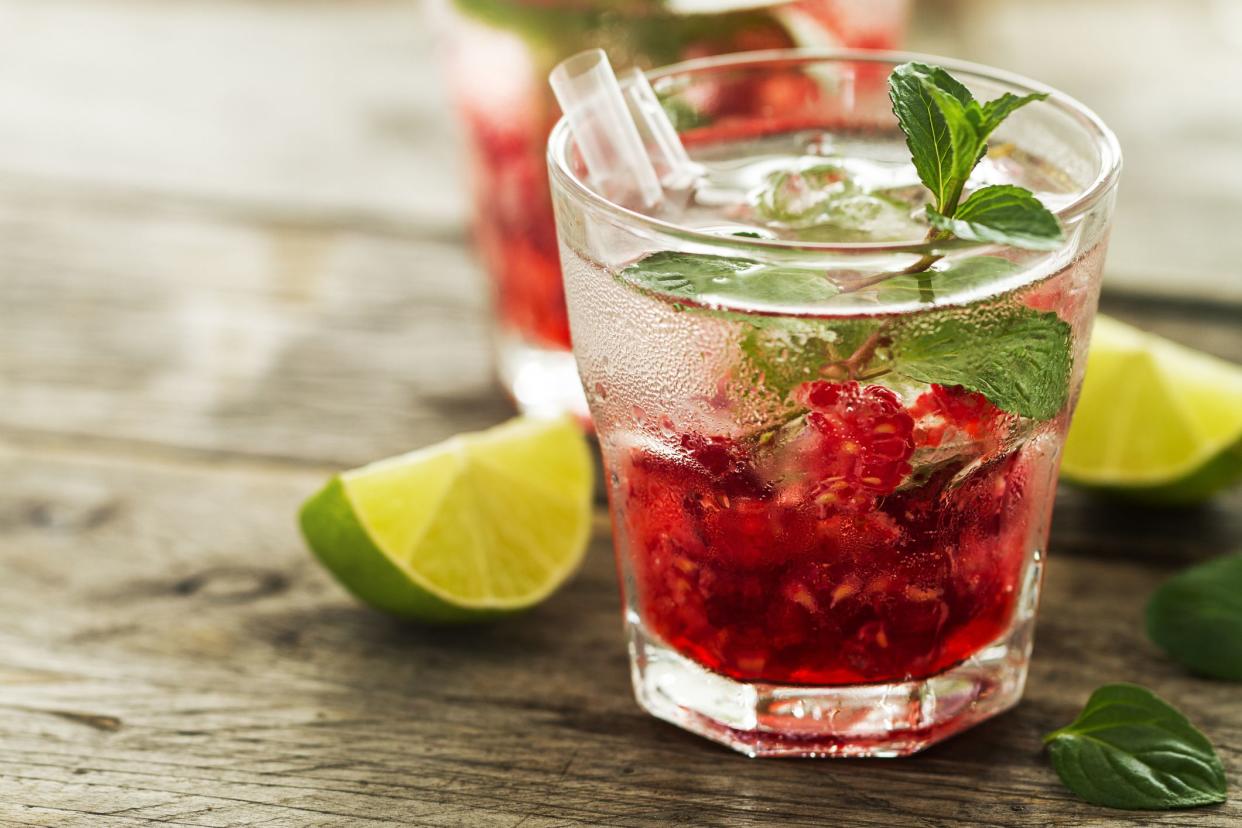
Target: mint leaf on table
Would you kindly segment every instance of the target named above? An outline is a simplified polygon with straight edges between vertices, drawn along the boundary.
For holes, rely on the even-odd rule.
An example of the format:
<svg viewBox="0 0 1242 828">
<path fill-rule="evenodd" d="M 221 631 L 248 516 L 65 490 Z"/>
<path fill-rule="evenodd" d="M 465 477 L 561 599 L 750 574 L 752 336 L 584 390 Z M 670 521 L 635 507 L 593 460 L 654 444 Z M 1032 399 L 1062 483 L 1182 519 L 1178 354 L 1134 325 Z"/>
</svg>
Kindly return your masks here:
<svg viewBox="0 0 1242 828">
<path fill-rule="evenodd" d="M 962 386 L 981 393 L 1002 410 L 1036 419 L 1048 419 L 1058 414 L 1068 399 L 1071 362 L 1070 326 L 1052 312 L 1042 312 L 1019 306 L 968 319 L 950 317 L 931 325 L 915 319 L 893 332 L 894 371 L 920 382 Z"/>
<path fill-rule="evenodd" d="M 1242 552 L 1218 558 L 1185 571 L 1167 581 L 1155 592 L 1147 606 L 1146 619 L 1148 636 L 1171 656 L 1198 674 L 1224 680 L 1242 681 Z"/>
<path fill-rule="evenodd" d="M 1054 249 L 1063 241 L 1064 235 L 1057 218 L 1027 189 L 1012 185 L 992 185 L 975 191 L 958 206 L 952 217 L 945 216 L 928 206 L 927 215 L 932 226 L 966 240 L 1001 243 L 1028 249 Z"/>
<path fill-rule="evenodd" d="M 739 301 L 771 306 L 790 305 L 812 305 L 826 301 L 839 293 L 839 289 L 819 270 L 766 265 L 749 259 L 661 250 L 621 270 L 621 278 L 637 287 L 676 298 L 692 299 L 707 303 L 722 300 Z"/>
<path fill-rule="evenodd" d="M 1152 810 L 1193 807 L 1225 802 L 1226 782 L 1223 766 L 1208 739 L 1177 710 L 1151 692 L 1136 685 L 1120 683 L 1097 688 L 1073 723 L 1044 737 L 1049 748 L 1053 765 L 1065 785 L 1090 803 L 1117 809 Z"/>
</svg>

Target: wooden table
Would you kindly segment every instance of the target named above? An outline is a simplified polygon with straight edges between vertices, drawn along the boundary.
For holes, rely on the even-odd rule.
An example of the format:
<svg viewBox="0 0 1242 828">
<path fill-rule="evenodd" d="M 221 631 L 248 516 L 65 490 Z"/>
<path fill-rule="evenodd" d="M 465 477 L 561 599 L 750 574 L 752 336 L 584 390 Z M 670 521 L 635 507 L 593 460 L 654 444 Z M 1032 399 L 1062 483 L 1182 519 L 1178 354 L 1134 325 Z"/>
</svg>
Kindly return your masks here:
<svg viewBox="0 0 1242 828">
<path fill-rule="evenodd" d="M 444 630 L 406 626 L 358 607 L 308 556 L 295 530 L 294 509 L 330 472 L 501 420 L 511 412 L 489 377 L 482 282 L 464 244 L 462 206 L 436 101 L 407 73 L 425 44 L 417 10 L 397 2 L 320 3 L 0 0 L 0 358 L 0 826 L 550 826 L 785 825 L 1239 825 L 1242 800 L 1198 812 L 1129 815 L 1086 806 L 1061 787 L 1040 748 L 1040 735 L 1070 720 L 1096 685 L 1138 680 L 1173 701 L 1214 738 L 1236 790 L 1242 788 L 1242 688 L 1188 677 L 1143 637 L 1142 603 L 1159 581 L 1191 562 L 1242 546 L 1242 492 L 1195 511 L 1172 513 L 1106 504 L 1065 489 L 1059 497 L 1036 653 L 1026 699 L 1017 710 L 908 761 L 749 761 L 641 714 L 631 699 L 603 506 L 585 568 L 568 587 L 529 614 L 487 628 Z M 1242 361 L 1237 308 L 1113 294 L 1109 312 Z"/>
</svg>

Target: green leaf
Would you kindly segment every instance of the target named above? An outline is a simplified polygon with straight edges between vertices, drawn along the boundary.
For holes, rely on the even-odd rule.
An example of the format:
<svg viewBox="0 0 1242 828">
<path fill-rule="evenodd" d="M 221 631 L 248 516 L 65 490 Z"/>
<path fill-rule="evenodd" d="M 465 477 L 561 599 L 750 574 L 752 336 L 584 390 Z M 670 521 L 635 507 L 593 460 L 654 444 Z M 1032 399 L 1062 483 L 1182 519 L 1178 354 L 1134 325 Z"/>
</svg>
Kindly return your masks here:
<svg viewBox="0 0 1242 828">
<path fill-rule="evenodd" d="M 894 371 L 920 382 L 962 386 L 982 394 L 999 408 L 1022 416 L 1043 420 L 1058 415 L 1068 400 L 1071 356 L 1070 326 L 1052 312 L 1041 312 L 1025 307 L 1010 307 L 990 313 L 938 320 L 933 324 L 915 318 L 902 324 L 893 332 Z"/>
<path fill-rule="evenodd" d="M 1218 558 L 1185 571 L 1164 583 L 1150 599 L 1146 614 L 1148 636 L 1162 649 L 1196 673 L 1219 679 L 1242 681 L 1242 552 Z"/>
<path fill-rule="evenodd" d="M 907 139 L 907 144 L 920 179 L 932 193 L 937 207 L 942 212 L 951 213 L 974 164 L 978 160 L 980 143 L 974 125 L 966 113 L 973 100 L 968 90 L 942 69 L 918 63 L 906 63 L 895 68 L 889 77 L 889 90 L 893 111 Z"/>
<path fill-rule="evenodd" d="M 962 192 L 973 170 L 985 152 L 986 146 L 968 113 L 971 107 L 977 108 L 977 104 L 972 100 L 965 104 L 956 96 L 937 87 L 929 85 L 929 90 L 948 126 L 952 152 L 950 158 L 950 178 L 943 199 L 938 201 L 938 207 L 944 212 L 951 214 L 956 210 Z"/>
<path fill-rule="evenodd" d="M 666 251 L 661 251 L 650 255 L 621 271 L 620 278 L 640 288 L 668 296 L 691 299 L 706 303 L 733 301 L 770 306 L 811 305 L 829 300 L 840 291 L 820 270 L 778 267 L 762 264 L 749 259 Z"/>
<path fill-rule="evenodd" d="M 992 185 L 975 191 L 959 205 L 951 218 L 929 208 L 926 213 L 932 226 L 966 240 L 998 243 L 1035 250 L 1055 249 L 1063 240 L 1064 235 L 1058 219 L 1029 190 L 1011 185 Z"/>
<path fill-rule="evenodd" d="M 937 295 L 943 298 L 987 285 L 1017 272 L 1019 267 L 1008 259 L 995 256 L 973 256 L 967 258 L 941 261 L 929 268 L 926 274 L 932 276 Z M 902 274 L 881 282 L 874 290 L 876 297 L 882 302 L 895 304 L 922 300 L 923 296 L 920 282 L 920 274 Z"/>
<path fill-rule="evenodd" d="M 1010 93 L 1005 93 L 998 97 L 980 106 L 976 104 L 972 109 L 972 119 L 976 126 L 981 141 L 985 139 L 1014 111 L 1034 101 L 1042 101 L 1048 97 L 1048 93 L 1034 93 L 1023 96 L 1017 96 Z"/>
<path fill-rule="evenodd" d="M 1223 766 L 1207 738 L 1178 711 L 1151 692 L 1139 686 L 1119 683 L 1098 688 L 1073 723 L 1045 737 L 1054 767 L 1065 785 L 1088 802 L 1106 807 L 1136 810 L 1157 810 L 1214 804 L 1226 801 L 1226 782 Z"/>
</svg>

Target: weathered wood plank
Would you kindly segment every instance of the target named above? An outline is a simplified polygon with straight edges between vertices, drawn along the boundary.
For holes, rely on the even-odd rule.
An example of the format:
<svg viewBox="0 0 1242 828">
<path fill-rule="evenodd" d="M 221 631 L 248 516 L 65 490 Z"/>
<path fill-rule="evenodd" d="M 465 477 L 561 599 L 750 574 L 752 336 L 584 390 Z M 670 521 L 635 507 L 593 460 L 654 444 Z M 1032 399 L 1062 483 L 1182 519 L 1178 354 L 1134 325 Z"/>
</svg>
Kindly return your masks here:
<svg viewBox="0 0 1242 828">
<path fill-rule="evenodd" d="M 149 196 L 163 194 L 294 212 L 411 221 L 429 229 L 459 226 L 465 203 L 457 178 L 453 127 L 434 60 L 428 16 L 419 0 L 353 0 L 343 3 L 242 0 L 107 0 L 42 0 L 37 3 L 1 0 L 0 9 L 0 134 L 4 136 L 0 177 L 37 182 L 78 193 L 124 190 Z"/>
<path fill-rule="evenodd" d="M 4 250 L 0 297 L 4 325 L 0 342 L 1 428 L 102 436 L 110 439 L 352 464 L 493 422 L 510 409 L 493 387 L 487 341 L 485 289 L 465 250 L 457 243 L 437 243 L 339 228 L 305 227 L 151 208 L 139 217 L 110 215 L 104 207 L 80 207 L 32 197 L 15 202 L 0 199 L 0 244 Z"/>
<path fill-rule="evenodd" d="M 1139 680 L 1176 702 L 1212 735 L 1232 776 L 1242 770 L 1242 715 L 1234 686 L 1189 678 L 1143 639 L 1140 620 L 1143 599 L 1166 574 L 1209 549 L 1189 547 L 1177 522 L 1135 521 L 1136 512 L 1061 498 L 1031 685 L 1021 708 L 909 762 L 758 762 L 743 759 L 643 715 L 631 700 L 603 516 L 586 567 L 569 587 L 527 615 L 476 629 L 424 629 L 391 621 L 355 605 L 304 553 L 291 522 L 296 503 L 321 481 L 313 471 L 192 464 L 42 450 L 4 454 L 5 485 L 0 513 L 0 621 L 0 814 L 17 824 L 360 825 L 704 825 L 926 825 L 1115 825 L 1119 815 L 1081 804 L 1061 788 L 1039 750 L 1039 735 L 1070 719 L 1095 685 L 1112 680 Z M 1225 825 L 1242 818 L 1241 805 L 1198 812 L 1143 815 L 1136 825 Z M 1238 536 L 1236 499 L 1192 517 L 1203 538 Z"/>
</svg>

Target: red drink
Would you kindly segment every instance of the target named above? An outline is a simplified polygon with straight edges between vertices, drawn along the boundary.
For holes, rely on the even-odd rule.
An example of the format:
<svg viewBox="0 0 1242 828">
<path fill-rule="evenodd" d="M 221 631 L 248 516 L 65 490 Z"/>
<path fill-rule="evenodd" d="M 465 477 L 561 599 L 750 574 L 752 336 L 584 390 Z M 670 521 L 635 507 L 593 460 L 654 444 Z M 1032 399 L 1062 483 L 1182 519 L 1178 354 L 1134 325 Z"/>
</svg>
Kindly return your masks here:
<svg viewBox="0 0 1242 828">
<path fill-rule="evenodd" d="M 1049 498 L 1050 464 L 1040 448 L 1004 453 L 1000 448 L 1015 423 L 977 394 L 935 385 L 907 406 L 885 387 L 821 381 L 801 387 L 797 393 L 823 398 L 786 447 L 774 451 L 725 438 L 685 434 L 671 441 L 669 456 L 637 448 L 621 459 L 619 497 L 642 615 L 652 632 L 702 665 L 738 680 L 828 686 L 900 681 L 930 677 L 968 658 L 1006 632 L 1022 589 L 1031 527 L 1040 523 Z M 973 443 L 979 456 L 946 461 L 913 480 L 910 462 L 916 451 L 934 451 L 945 438 Z"/>
<path fill-rule="evenodd" d="M 567 132 L 553 133 L 550 155 L 574 351 L 605 461 L 637 698 L 653 714 L 751 755 L 900 755 L 913 752 L 1011 707 L 1023 693 L 1060 453 L 1082 373 L 1103 263 L 1117 158 L 1111 135 L 1084 111 L 1065 101 L 1030 108 L 997 129 L 966 190 L 1025 188 L 1055 210 L 1063 235 L 1035 250 L 992 244 L 929 245 L 926 193 L 887 105 L 884 59 L 848 58 L 732 58 L 669 70 L 652 84 L 667 107 L 690 106 L 697 116 L 684 136 L 698 179 L 685 198 L 669 195 L 648 214 L 622 209 L 591 191 L 569 160 Z M 960 68 L 954 71 L 984 99 L 1027 92 L 1021 84 Z M 756 87 L 784 90 L 787 103 L 775 110 L 751 92 Z"/>
</svg>

